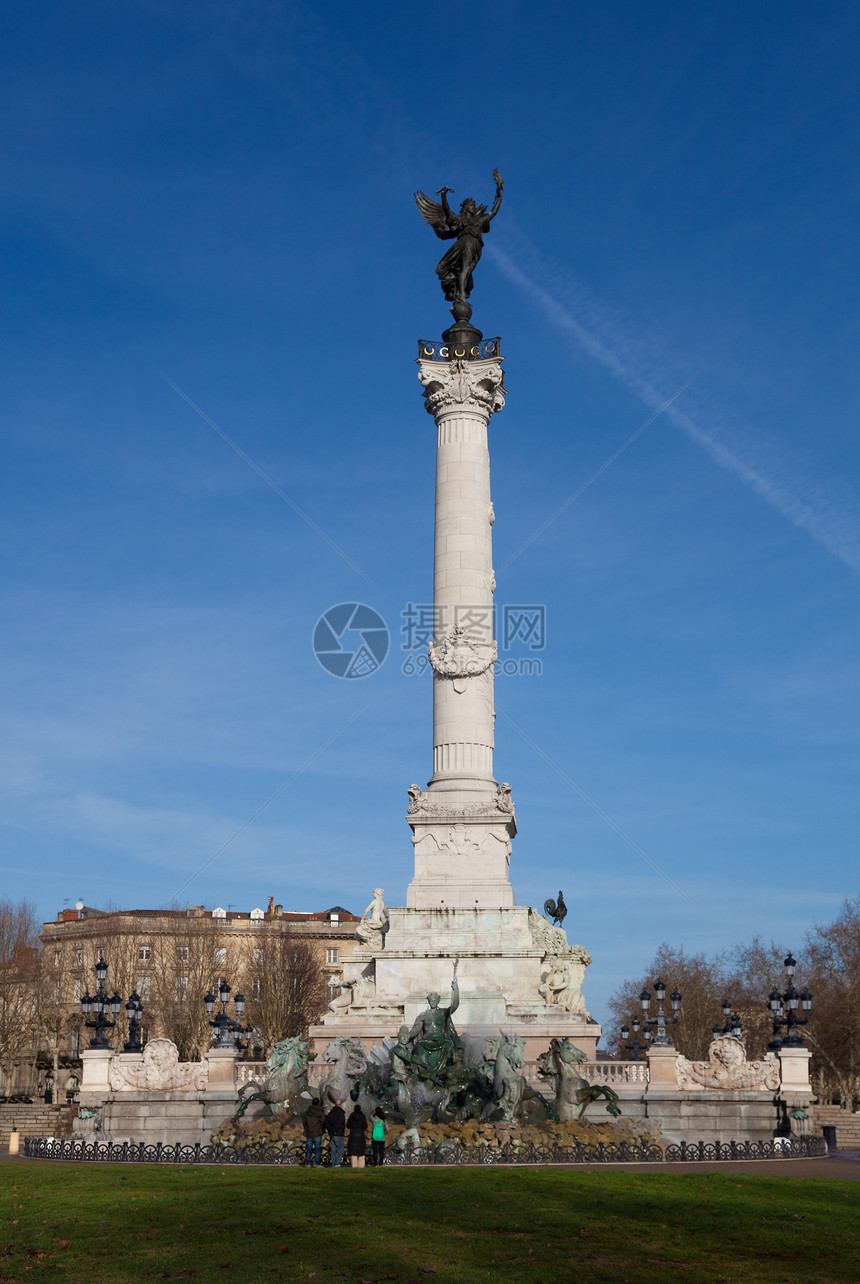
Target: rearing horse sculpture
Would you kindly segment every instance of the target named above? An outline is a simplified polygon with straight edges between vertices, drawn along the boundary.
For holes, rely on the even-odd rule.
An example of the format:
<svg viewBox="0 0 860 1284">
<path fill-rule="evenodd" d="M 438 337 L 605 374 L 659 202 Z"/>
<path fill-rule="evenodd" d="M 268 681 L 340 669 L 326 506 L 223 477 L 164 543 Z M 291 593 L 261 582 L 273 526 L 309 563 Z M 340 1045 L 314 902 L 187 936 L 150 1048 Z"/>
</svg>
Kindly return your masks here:
<svg viewBox="0 0 860 1284">
<path fill-rule="evenodd" d="M 250 1081 L 242 1086 L 239 1091 L 240 1105 L 231 1122 L 239 1122 L 252 1101 L 259 1100 L 267 1104 L 276 1118 L 283 1118 L 291 1112 L 297 1113 L 294 1100 L 298 1106 L 301 1093 L 308 1089 L 308 1067 L 315 1054 L 310 1053 L 309 1044 L 297 1037 L 292 1037 L 275 1044 L 266 1065 L 269 1075 L 263 1083 Z"/>
<path fill-rule="evenodd" d="M 592 1085 L 579 1074 L 575 1067 L 584 1063 L 587 1059 L 584 1053 L 568 1039 L 552 1038 L 549 1049 L 538 1057 L 539 1074 L 546 1078 L 555 1092 L 553 1107 L 560 1119 L 564 1121 L 581 1118 L 590 1103 L 601 1098 L 607 1101 L 606 1111 L 614 1117 L 620 1116 L 621 1110 L 618 1104 L 618 1094 L 610 1087 L 603 1085 Z"/>
</svg>

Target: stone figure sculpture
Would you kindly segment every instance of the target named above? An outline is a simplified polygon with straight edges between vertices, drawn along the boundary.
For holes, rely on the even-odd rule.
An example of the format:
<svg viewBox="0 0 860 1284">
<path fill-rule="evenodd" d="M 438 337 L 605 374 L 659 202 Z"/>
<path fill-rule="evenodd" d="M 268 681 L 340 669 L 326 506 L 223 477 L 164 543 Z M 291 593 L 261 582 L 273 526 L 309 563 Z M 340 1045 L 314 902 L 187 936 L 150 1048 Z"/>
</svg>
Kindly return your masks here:
<svg viewBox="0 0 860 1284">
<path fill-rule="evenodd" d="M 586 1055 L 567 1038 L 552 1038 L 549 1049 L 538 1057 L 538 1073 L 548 1081 L 555 1095 L 552 1108 L 562 1122 L 581 1117 L 588 1105 L 601 1097 L 607 1101 L 606 1111 L 614 1117 L 621 1115 L 617 1093 L 607 1086 L 589 1084 L 575 1069 L 586 1061 Z"/>
<path fill-rule="evenodd" d="M 427 996 L 428 1007 L 414 1022 L 407 1041 L 409 1051 L 401 1050 L 398 1057 L 409 1067 L 411 1077 L 431 1082 L 438 1087 L 443 1087 L 446 1071 L 453 1065 L 457 1054 L 462 1055 L 462 1043 L 455 1029 L 452 1018 L 459 1004 L 460 995 L 457 980 L 457 971 L 459 960 L 454 959 L 450 1007 L 440 1008 L 440 994 L 433 992 Z"/>
<path fill-rule="evenodd" d="M 381 950 L 384 946 L 384 940 L 389 924 L 389 913 L 384 901 L 384 889 L 376 888 L 373 892 L 373 899 L 364 911 L 360 922 L 356 929 L 356 936 L 372 950 Z"/>
<path fill-rule="evenodd" d="M 560 889 L 557 902 L 550 898 L 545 901 L 544 912 L 554 925 L 562 927 L 564 919 L 567 914 L 567 908 L 564 900 L 562 891 Z"/>
<path fill-rule="evenodd" d="M 354 982 L 346 980 L 342 971 L 341 973 L 333 975 L 329 983 L 333 991 L 337 988 L 338 994 L 334 994 L 328 1005 L 328 1010 L 333 1013 L 344 1013 L 349 1009 L 353 1001 L 353 988 Z"/>
<path fill-rule="evenodd" d="M 310 1051 L 308 1043 L 297 1037 L 292 1037 L 275 1044 L 265 1066 L 269 1074 L 263 1084 L 251 1080 L 239 1089 L 240 1107 L 231 1119 L 234 1123 L 241 1119 L 250 1103 L 255 1100 L 263 1101 L 277 1118 L 284 1118 L 291 1114 L 303 1113 L 306 1102 L 300 1094 L 307 1092 L 309 1063 L 316 1057 Z"/>
<path fill-rule="evenodd" d="M 472 198 L 465 198 L 456 214 L 448 205 L 447 195 L 455 189 L 445 186 L 437 193 L 441 198 L 441 204 L 433 200 L 420 191 L 415 193 L 415 199 L 422 216 L 440 239 L 457 239 L 438 264 L 436 270 L 445 298 L 451 303 L 464 302 L 470 297 L 473 286 L 473 273 L 482 254 L 483 235 L 489 232 L 491 222 L 498 212 L 502 201 L 504 181 L 496 168 L 493 173 L 496 185 L 495 201 L 489 213 L 484 204 L 477 205 Z"/>
<path fill-rule="evenodd" d="M 564 1009 L 572 1013 L 579 1013 L 587 1017 L 582 988 L 586 968 L 591 960 L 590 954 L 581 946 L 573 945 L 565 955 L 549 954 L 542 964 L 542 973 L 547 973 L 539 986 L 539 992 L 546 1002 Z"/>
<path fill-rule="evenodd" d="M 417 783 L 412 783 L 407 790 L 408 796 L 407 813 L 411 815 L 416 814 L 426 809 L 429 801 L 423 790 Z"/>
<path fill-rule="evenodd" d="M 747 1061 L 743 1043 L 733 1035 L 721 1035 L 713 1040 L 708 1050 L 709 1058 L 708 1062 L 693 1062 L 682 1056 L 677 1057 L 675 1065 L 677 1085 L 683 1090 L 753 1090 L 773 1092 L 779 1088 L 780 1080 L 779 1059 L 772 1053 L 768 1053 L 762 1061 Z"/>
<path fill-rule="evenodd" d="M 178 1049 L 170 1039 L 156 1038 L 147 1043 L 140 1060 L 127 1060 L 122 1056 L 112 1058 L 109 1073 L 109 1081 L 112 1091 L 198 1091 L 205 1088 L 208 1080 L 208 1065 L 204 1062 L 179 1062 Z"/>
<path fill-rule="evenodd" d="M 542 963 L 542 973 L 545 972 L 545 976 L 538 988 L 541 995 L 548 1004 L 558 1005 L 560 997 L 566 988 L 568 981 L 568 974 L 557 955 L 548 955 Z"/>
<path fill-rule="evenodd" d="M 513 815 L 514 811 L 514 805 L 511 787 L 508 782 L 502 782 L 497 786 L 496 797 L 496 805 L 499 811 L 505 814 Z"/>
</svg>

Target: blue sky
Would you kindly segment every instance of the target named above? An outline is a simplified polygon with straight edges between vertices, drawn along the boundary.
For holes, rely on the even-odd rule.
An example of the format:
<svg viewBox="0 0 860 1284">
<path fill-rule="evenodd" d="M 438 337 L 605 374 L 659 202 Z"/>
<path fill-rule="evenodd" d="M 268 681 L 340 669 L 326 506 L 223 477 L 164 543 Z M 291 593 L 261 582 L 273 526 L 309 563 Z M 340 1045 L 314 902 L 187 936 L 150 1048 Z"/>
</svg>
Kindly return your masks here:
<svg viewBox="0 0 860 1284">
<path fill-rule="evenodd" d="M 546 606 L 542 675 L 498 678 L 496 776 L 512 783 L 519 825 L 511 872 L 521 904 L 566 891 L 569 935 L 593 951 L 586 994 L 596 1015 L 620 978 L 638 971 L 662 939 L 709 951 L 758 932 L 798 948 L 803 929 L 857 892 L 860 509 L 858 502 L 858 12 L 853 5 L 471 3 L 466 14 L 390 3 L 35 3 L 4 15 L 2 480 L 2 892 L 30 896 L 48 919 L 68 900 L 139 908 L 165 903 L 209 860 L 179 900 L 249 909 L 273 896 L 290 908 L 364 907 L 375 884 L 402 904 L 412 865 L 404 791 L 431 774 L 430 678 L 404 675 L 399 613 L 431 593 L 434 439 L 413 366 L 417 337 L 438 337 L 449 319 L 433 270 L 442 248 L 411 202 L 416 187 L 491 199 L 493 165 L 506 177 L 505 200 L 475 278 L 475 323 L 503 340 L 510 400 L 491 426 L 498 603 Z M 368 602 L 390 623 L 393 647 L 380 671 L 360 681 L 335 680 L 316 663 L 309 640 L 319 615 L 342 601 Z M 519 556 L 507 561 L 684 383 L 677 397 Z M 284 494 L 279 494 L 170 385 L 180 388 Z"/>
</svg>

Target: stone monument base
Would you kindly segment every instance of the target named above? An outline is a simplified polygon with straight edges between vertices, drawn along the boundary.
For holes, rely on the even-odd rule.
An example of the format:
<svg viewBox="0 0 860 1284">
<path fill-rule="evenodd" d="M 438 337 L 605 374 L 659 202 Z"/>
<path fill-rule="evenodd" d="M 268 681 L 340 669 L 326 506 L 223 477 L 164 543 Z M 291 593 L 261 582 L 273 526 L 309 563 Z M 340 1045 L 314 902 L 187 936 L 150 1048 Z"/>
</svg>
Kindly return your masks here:
<svg viewBox="0 0 860 1284">
<path fill-rule="evenodd" d="M 224 1092 L 156 1092 L 126 1093 L 111 1095 L 101 1105 L 101 1128 L 91 1139 L 121 1143 L 125 1141 L 152 1144 L 210 1144 L 211 1133 L 232 1116 L 237 1106 L 237 1091 L 232 1089 Z"/>
<path fill-rule="evenodd" d="M 590 956 L 578 946 L 569 946 L 563 929 L 551 927 L 545 918 L 527 906 L 497 907 L 391 908 L 383 947 L 355 951 L 344 963 L 344 989 L 349 991 L 308 1033 L 314 1051 L 319 1055 L 333 1037 L 344 1036 L 359 1040 L 366 1051 L 387 1037 L 395 1038 L 401 1025 L 411 1026 L 427 1006 L 427 995 L 434 991 L 440 995 L 442 1008 L 450 1004 L 453 958 L 458 958 L 459 1005 L 453 1019 L 460 1038 L 490 1039 L 501 1033 L 523 1037 L 527 1062 L 536 1059 L 554 1037 L 569 1038 L 593 1061 L 602 1028 L 588 1018 L 580 986 Z M 554 1002 L 546 994 L 547 959 L 563 958 L 572 982 L 564 1003 Z"/>
</svg>

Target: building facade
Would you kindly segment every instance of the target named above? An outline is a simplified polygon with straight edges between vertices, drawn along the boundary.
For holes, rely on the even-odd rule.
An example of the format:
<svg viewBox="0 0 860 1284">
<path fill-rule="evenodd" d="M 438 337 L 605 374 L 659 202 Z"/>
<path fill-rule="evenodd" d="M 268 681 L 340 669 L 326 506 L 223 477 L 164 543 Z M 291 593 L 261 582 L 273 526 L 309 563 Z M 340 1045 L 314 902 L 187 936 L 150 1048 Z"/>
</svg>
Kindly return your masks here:
<svg viewBox="0 0 860 1284">
<path fill-rule="evenodd" d="M 42 936 L 40 1051 L 46 1078 L 53 1079 L 55 1100 L 62 1100 L 77 1083 L 77 1058 L 91 1038 L 81 1015 L 81 999 L 96 988 L 95 964 L 102 958 L 107 964 L 106 993 L 120 999 L 120 1010 L 109 1038 L 118 1050 L 128 1036 L 124 1007 L 132 992 L 138 994 L 143 1009 L 142 1038 L 167 1037 L 177 1044 L 182 1059 L 199 1059 L 210 1045 L 212 1033 L 203 1000 L 225 980 L 232 990 L 227 1013 L 235 1019 L 234 996 L 240 992 L 245 1001 L 241 1024 L 252 1032 L 247 1041 L 249 1059 L 264 1059 L 277 1039 L 303 1032 L 322 1015 L 338 986 L 342 965 L 356 947 L 358 916 L 338 905 L 320 912 L 287 912 L 270 897 L 268 907 L 241 911 L 202 907 L 106 912 L 83 905 L 59 911 L 56 921 L 44 924 Z"/>
</svg>

